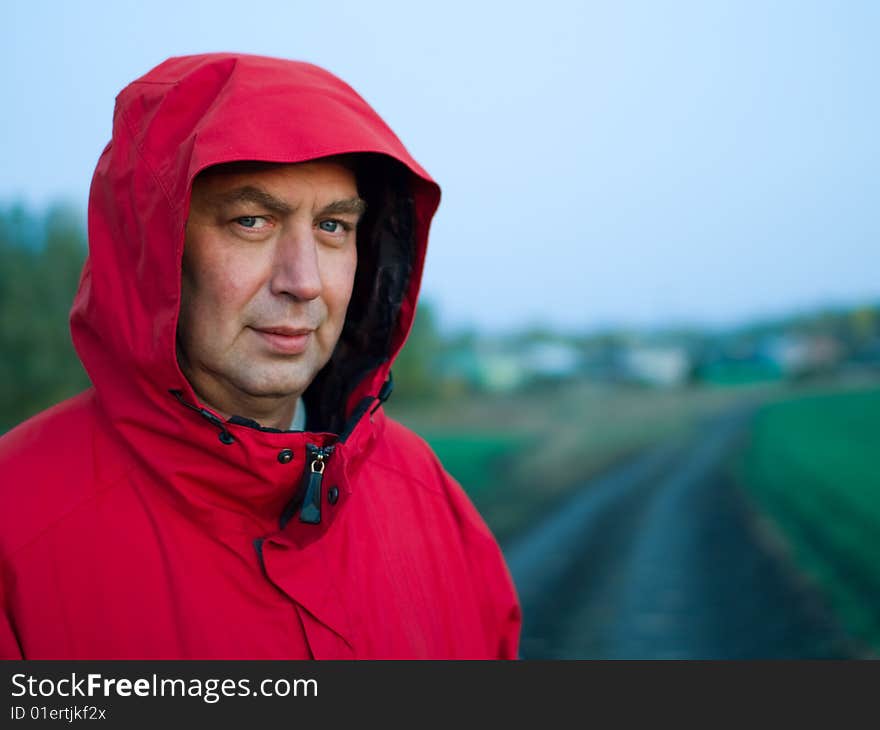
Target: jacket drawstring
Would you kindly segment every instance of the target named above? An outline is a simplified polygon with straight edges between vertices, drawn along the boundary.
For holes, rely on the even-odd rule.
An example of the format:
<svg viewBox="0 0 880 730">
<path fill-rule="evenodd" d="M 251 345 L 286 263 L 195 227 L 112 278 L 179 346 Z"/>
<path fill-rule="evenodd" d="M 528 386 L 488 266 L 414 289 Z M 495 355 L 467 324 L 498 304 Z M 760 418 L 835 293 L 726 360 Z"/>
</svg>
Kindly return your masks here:
<svg viewBox="0 0 880 730">
<path fill-rule="evenodd" d="M 393 380 L 391 372 L 389 371 L 388 377 L 377 396 L 365 396 L 351 414 L 339 436 L 339 442 L 344 443 L 353 431 L 362 417 L 369 411 L 370 415 L 376 411 L 380 405 L 388 399 L 393 389 Z M 368 409 L 375 403 L 371 411 Z"/>
<path fill-rule="evenodd" d="M 226 445 L 231 445 L 236 440 L 228 430 L 224 421 L 214 414 L 206 409 L 198 407 L 184 400 L 181 390 L 173 390 L 168 391 L 177 398 L 180 403 L 191 410 L 196 412 L 216 427 L 220 429 L 219 438 L 220 442 Z"/>
<path fill-rule="evenodd" d="M 393 378 L 392 373 L 389 369 L 388 378 L 381 388 L 376 400 L 378 401 L 370 412 L 370 416 L 389 398 L 393 390 Z"/>
</svg>

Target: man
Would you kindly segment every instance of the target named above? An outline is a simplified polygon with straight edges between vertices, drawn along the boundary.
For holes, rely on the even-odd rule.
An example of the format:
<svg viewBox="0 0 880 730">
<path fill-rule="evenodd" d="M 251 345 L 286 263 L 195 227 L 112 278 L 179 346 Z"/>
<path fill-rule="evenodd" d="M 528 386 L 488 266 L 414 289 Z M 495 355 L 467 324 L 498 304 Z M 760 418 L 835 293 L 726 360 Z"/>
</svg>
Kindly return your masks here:
<svg viewBox="0 0 880 730">
<path fill-rule="evenodd" d="M 117 99 L 112 139 L 96 167 L 89 204 L 89 254 L 71 315 L 72 338 L 94 388 L 23 423 L 0 440 L 0 656 L 33 658 L 514 658 L 520 629 L 518 601 L 496 542 L 470 503 L 421 439 L 385 416 L 381 406 L 391 389 L 390 368 L 413 322 L 430 221 L 439 201 L 439 189 L 367 104 L 344 83 L 315 66 L 254 56 L 219 54 L 170 59 L 124 89 Z"/>
</svg>

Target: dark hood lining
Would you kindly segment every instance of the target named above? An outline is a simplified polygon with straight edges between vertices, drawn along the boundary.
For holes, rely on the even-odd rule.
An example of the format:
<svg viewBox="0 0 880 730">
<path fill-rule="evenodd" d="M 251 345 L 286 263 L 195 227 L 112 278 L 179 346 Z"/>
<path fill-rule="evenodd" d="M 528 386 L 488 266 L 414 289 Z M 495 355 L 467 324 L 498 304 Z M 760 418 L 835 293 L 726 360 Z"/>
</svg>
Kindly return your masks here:
<svg viewBox="0 0 880 730">
<path fill-rule="evenodd" d="M 389 359 L 400 310 L 406 296 L 416 254 L 415 229 L 415 207 L 410 173 L 403 165 L 386 156 L 365 153 L 359 156 L 357 174 L 359 193 L 367 203 L 367 209 L 358 228 L 358 261 L 352 295 L 342 333 L 331 358 L 303 395 L 308 417 L 307 430 L 340 433 L 346 421 L 345 409 L 350 394 L 367 375 Z"/>
</svg>

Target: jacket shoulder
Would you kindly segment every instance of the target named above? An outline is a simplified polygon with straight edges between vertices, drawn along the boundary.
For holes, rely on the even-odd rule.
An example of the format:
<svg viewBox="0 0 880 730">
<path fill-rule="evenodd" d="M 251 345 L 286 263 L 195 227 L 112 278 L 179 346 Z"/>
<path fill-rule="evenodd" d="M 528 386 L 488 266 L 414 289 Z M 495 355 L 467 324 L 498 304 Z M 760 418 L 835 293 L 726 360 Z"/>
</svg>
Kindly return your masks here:
<svg viewBox="0 0 880 730">
<path fill-rule="evenodd" d="M 90 389 L 37 414 L 0 437 L 0 472 L 4 477 L 0 482 L 0 540 L 5 554 L 9 555 L 35 538 L 43 531 L 91 496 L 95 489 L 94 446 L 96 411 L 94 392 Z"/>
<path fill-rule="evenodd" d="M 374 463 L 405 478 L 409 484 L 439 493 L 451 511 L 465 538 L 475 539 L 480 542 L 487 541 L 494 546 L 495 540 L 484 520 L 473 505 L 470 498 L 459 483 L 444 467 L 430 445 L 418 434 L 392 418 L 385 416 L 383 435 L 372 455 Z"/>
<path fill-rule="evenodd" d="M 443 514 L 420 514 L 436 528 L 443 524 L 448 531 L 446 539 L 453 539 L 451 533 L 456 535 L 465 549 L 469 574 L 474 585 L 479 587 L 482 621 L 495 658 L 513 659 L 517 656 L 522 617 L 516 590 L 500 549 L 489 528 L 459 483 L 444 468 L 431 447 L 418 435 L 401 424 L 386 416 L 383 433 L 371 457 L 374 464 L 396 474 L 399 482 L 404 482 L 411 491 L 419 485 L 437 498 L 430 500 Z M 444 547 L 443 554 L 452 554 L 454 550 L 447 552 Z"/>
</svg>

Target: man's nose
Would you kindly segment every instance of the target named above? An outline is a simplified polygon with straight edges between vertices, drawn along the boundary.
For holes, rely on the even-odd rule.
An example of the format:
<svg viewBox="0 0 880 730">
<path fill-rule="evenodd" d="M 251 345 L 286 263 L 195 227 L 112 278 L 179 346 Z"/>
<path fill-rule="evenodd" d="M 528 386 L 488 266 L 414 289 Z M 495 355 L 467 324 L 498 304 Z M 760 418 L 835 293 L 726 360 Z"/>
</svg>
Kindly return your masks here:
<svg viewBox="0 0 880 730">
<path fill-rule="evenodd" d="M 276 294 L 286 294 L 300 300 L 309 300 L 317 298 L 321 294 L 322 286 L 319 265 L 318 248 L 314 233 L 310 227 L 301 226 L 293 230 L 286 231 L 279 237 L 275 251 L 271 283 L 272 292 Z"/>
</svg>

